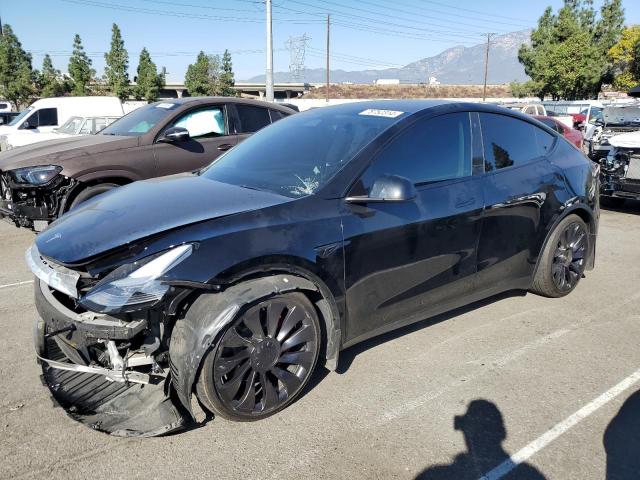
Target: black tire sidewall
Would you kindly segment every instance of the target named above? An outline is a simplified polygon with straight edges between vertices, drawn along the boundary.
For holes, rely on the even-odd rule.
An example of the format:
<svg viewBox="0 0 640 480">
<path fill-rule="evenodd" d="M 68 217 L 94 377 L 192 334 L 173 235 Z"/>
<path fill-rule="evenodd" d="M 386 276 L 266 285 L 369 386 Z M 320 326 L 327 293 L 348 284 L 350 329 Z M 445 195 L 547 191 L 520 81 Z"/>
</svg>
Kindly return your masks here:
<svg viewBox="0 0 640 480">
<path fill-rule="evenodd" d="M 546 292 L 549 296 L 556 297 L 566 296 L 574 290 L 580 282 L 581 275 L 571 289 L 565 291 L 559 289 L 553 279 L 552 269 L 554 256 L 557 244 L 560 236 L 568 226 L 574 223 L 579 223 L 585 231 L 586 237 L 586 253 L 588 254 L 590 248 L 589 227 L 579 216 L 572 214 L 561 220 L 552 233 L 545 248 L 545 256 L 543 264 L 539 266 L 544 269 L 540 273 L 546 277 L 544 279 L 546 284 L 552 286 L 554 292 Z M 585 255 L 585 265 L 587 260 Z"/>
</svg>

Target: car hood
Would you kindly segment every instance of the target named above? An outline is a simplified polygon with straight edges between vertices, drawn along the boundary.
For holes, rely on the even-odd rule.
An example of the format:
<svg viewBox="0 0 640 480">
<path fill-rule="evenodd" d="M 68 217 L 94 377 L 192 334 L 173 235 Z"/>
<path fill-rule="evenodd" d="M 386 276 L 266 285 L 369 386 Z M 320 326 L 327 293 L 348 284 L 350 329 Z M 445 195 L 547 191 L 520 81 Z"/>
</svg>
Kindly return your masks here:
<svg viewBox="0 0 640 480">
<path fill-rule="evenodd" d="M 130 148 L 138 145 L 138 137 L 115 136 L 105 135 L 85 135 L 74 137 L 43 141 L 4 152 L 0 152 L 0 170 L 5 171 L 28 166 L 53 164 L 64 166 L 63 161 L 81 156 L 87 156 L 124 148 Z"/>
<path fill-rule="evenodd" d="M 611 106 L 603 108 L 603 117 L 606 124 L 622 124 L 636 122 L 640 122 L 640 105 L 634 105 L 632 106 Z"/>
<path fill-rule="evenodd" d="M 623 133 L 609 138 L 609 142 L 611 146 L 622 148 L 640 148 L 640 131 L 635 131 L 633 132 Z"/>
<path fill-rule="evenodd" d="M 36 238 L 36 245 L 41 254 L 63 264 L 73 265 L 82 263 L 86 260 L 132 242 L 183 226 L 252 210 L 256 210 L 288 202 L 294 199 L 267 192 L 253 190 L 211 180 L 205 177 L 192 174 L 181 174 L 138 182 L 113 190 L 83 204 L 60 218 Z"/>
</svg>

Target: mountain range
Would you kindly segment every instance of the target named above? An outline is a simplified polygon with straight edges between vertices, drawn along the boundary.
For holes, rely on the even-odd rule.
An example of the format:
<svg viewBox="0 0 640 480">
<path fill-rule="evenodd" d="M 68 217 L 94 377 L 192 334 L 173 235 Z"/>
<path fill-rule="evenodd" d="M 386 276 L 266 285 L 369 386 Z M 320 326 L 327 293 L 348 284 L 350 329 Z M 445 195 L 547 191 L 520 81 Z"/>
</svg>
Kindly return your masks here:
<svg viewBox="0 0 640 480">
<path fill-rule="evenodd" d="M 344 70 L 331 70 L 331 83 L 372 83 L 378 79 L 398 79 L 403 83 L 426 83 L 430 77 L 435 77 L 441 84 L 483 84 L 484 73 L 485 43 L 480 43 L 471 47 L 457 46 L 447 49 L 435 56 L 424 58 L 408 64 L 403 67 L 374 70 L 348 71 Z M 530 44 L 530 29 L 495 36 L 491 39 L 488 78 L 488 84 L 497 84 L 528 80 L 523 67 L 518 60 L 518 50 L 522 44 Z M 326 69 L 322 68 L 305 69 L 302 81 L 308 83 L 323 83 L 326 79 Z M 274 82 L 291 82 L 291 77 L 289 72 L 274 72 Z M 245 81 L 264 83 L 265 75 L 257 75 Z"/>
</svg>

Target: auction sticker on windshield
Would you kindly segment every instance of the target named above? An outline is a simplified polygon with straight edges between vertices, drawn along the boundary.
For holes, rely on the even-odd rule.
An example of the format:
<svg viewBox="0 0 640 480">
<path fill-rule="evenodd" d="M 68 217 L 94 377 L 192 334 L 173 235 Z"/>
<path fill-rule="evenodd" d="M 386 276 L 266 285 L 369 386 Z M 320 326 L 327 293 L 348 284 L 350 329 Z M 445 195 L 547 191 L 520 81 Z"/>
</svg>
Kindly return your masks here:
<svg viewBox="0 0 640 480">
<path fill-rule="evenodd" d="M 170 103 L 160 103 L 156 105 L 156 108 L 160 108 L 169 109 L 173 108 L 176 104 Z"/>
<path fill-rule="evenodd" d="M 359 113 L 359 115 L 374 116 L 391 118 L 395 118 L 405 112 L 399 111 L 390 110 L 376 109 L 367 109 Z"/>
</svg>

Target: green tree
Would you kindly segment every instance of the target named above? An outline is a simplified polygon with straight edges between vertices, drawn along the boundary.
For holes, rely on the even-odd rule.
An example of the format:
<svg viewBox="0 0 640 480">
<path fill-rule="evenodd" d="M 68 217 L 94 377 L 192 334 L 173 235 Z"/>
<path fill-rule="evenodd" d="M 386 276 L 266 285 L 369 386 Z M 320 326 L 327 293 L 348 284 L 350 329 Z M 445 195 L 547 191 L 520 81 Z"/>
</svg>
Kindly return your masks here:
<svg viewBox="0 0 640 480">
<path fill-rule="evenodd" d="M 190 64 L 187 69 L 184 82 L 190 96 L 205 96 L 211 94 L 210 68 L 211 66 L 210 58 L 202 51 L 200 51 L 194 64 Z"/>
<path fill-rule="evenodd" d="M 156 64 L 153 62 L 147 49 L 143 48 L 140 54 L 137 70 L 137 75 L 135 79 L 136 85 L 133 90 L 134 95 L 137 100 L 145 100 L 149 102 L 157 101 L 160 89 L 164 87 L 164 78 L 162 74 L 158 74 Z"/>
<path fill-rule="evenodd" d="M 69 90 L 67 82 L 62 77 L 60 71 L 54 68 L 50 55 L 46 54 L 43 60 L 42 70 L 37 74 L 36 79 L 37 87 L 39 92 L 39 96 L 44 97 L 54 97 L 61 96 L 68 92 Z"/>
<path fill-rule="evenodd" d="M 221 70 L 219 78 L 219 90 L 217 94 L 223 96 L 236 96 L 236 90 L 234 89 L 235 81 L 232 65 L 232 60 L 231 55 L 228 50 L 225 49 L 221 63 Z"/>
<path fill-rule="evenodd" d="M 613 83 L 614 87 L 621 90 L 627 90 L 639 84 L 640 82 L 640 25 L 633 25 L 623 30 L 620 40 L 609 50 L 608 55 L 613 67 L 614 78 Z"/>
<path fill-rule="evenodd" d="M 537 28 L 531 32 L 531 45 L 523 45 L 519 51 L 519 60 L 524 65 L 525 70 L 539 90 L 539 96 L 551 95 L 555 99 L 576 99 L 596 96 L 602 85 L 611 75 L 611 64 L 607 52 L 617 41 L 621 33 L 624 15 L 620 0 L 605 0 L 601 8 L 598 20 L 591 0 L 565 0 L 562 7 L 555 16 L 549 6 L 539 20 Z"/>
<path fill-rule="evenodd" d="M 22 105 L 30 100 L 34 93 L 34 81 L 31 60 L 31 56 L 24 51 L 17 37 L 13 32 L 9 24 L 5 24 L 2 29 L 2 36 L 0 36 L 0 97 L 4 98 L 12 103 L 16 109 L 20 109 Z"/>
<path fill-rule="evenodd" d="M 89 93 L 88 85 L 95 76 L 95 70 L 92 69 L 92 62 L 84 50 L 80 36 L 77 33 L 74 38 L 73 51 L 69 61 L 68 70 L 72 83 L 71 93 L 75 96 L 83 96 Z"/>
<path fill-rule="evenodd" d="M 119 27 L 114 23 L 112 27 L 112 35 L 110 51 L 105 54 L 105 75 L 107 84 L 113 95 L 118 97 L 123 100 L 129 97 L 129 85 L 128 68 L 129 64 L 128 53 L 124 46 L 124 44 Z"/>
</svg>

